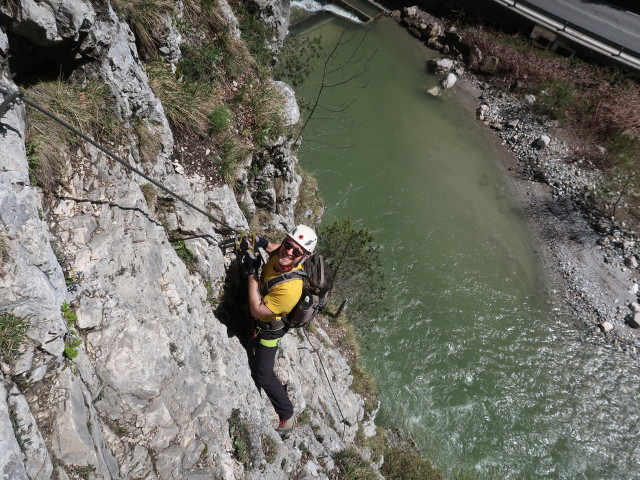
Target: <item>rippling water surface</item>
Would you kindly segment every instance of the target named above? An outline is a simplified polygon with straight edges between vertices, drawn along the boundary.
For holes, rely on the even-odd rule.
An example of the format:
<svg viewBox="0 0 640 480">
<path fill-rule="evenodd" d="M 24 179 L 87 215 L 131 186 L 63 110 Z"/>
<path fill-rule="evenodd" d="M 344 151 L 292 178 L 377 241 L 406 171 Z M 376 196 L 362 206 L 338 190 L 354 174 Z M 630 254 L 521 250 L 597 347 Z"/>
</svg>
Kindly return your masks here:
<svg viewBox="0 0 640 480">
<path fill-rule="evenodd" d="M 526 228 L 505 187 L 493 150 L 471 113 L 462 109 L 451 91 L 436 100 L 422 93 L 437 81 L 425 73 L 425 60 L 433 54 L 388 18 L 375 22 L 358 51 L 364 57 L 377 50 L 368 66 L 367 82 L 352 83 L 324 91 L 322 104 L 332 110 L 354 101 L 342 119 L 311 121 L 299 156 L 304 167 L 315 174 L 326 202 L 326 219 L 349 216 L 372 230 L 381 246 L 388 288 L 385 303 L 389 313 L 375 318 L 363 336 L 366 366 L 379 382 L 382 404 L 379 423 L 403 428 L 412 435 L 426 455 L 447 472 L 464 472 L 467 478 L 498 478 L 619 479 L 640 478 L 639 369 L 633 361 L 581 329 L 570 315 L 551 307 L 540 278 Z M 331 46 L 342 32 L 338 20 L 333 20 L 306 34 L 320 35 Z M 318 91 L 318 76 L 302 90 L 309 96 Z M 347 53 L 358 43 L 356 39 L 345 46 Z M 325 109 L 319 116 L 330 116 Z"/>
</svg>

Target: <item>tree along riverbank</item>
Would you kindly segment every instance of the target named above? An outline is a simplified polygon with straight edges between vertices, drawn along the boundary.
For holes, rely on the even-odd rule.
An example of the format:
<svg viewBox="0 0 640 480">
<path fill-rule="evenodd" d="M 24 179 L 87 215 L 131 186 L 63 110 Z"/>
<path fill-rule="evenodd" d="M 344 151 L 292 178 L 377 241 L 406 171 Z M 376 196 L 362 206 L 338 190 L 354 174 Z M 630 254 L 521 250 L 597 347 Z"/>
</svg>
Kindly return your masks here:
<svg viewBox="0 0 640 480">
<path fill-rule="evenodd" d="M 594 168 L 582 148 L 584 142 L 557 121 L 536 112 L 541 100 L 514 85 L 505 89 L 505 81 L 490 64 L 496 60 L 485 57 L 483 64 L 489 73 L 481 77 L 469 70 L 471 54 L 484 58 L 478 45 L 467 41 L 464 32 L 443 20 L 412 7 L 392 12 L 393 17 L 427 45 L 443 53 L 443 59 L 427 66 L 443 78 L 438 86 L 429 90 L 428 94 L 450 96 L 448 91 L 455 91 L 471 114 L 487 126 L 486 134 L 494 143 L 509 182 L 530 226 L 543 272 L 548 281 L 550 301 L 588 329 L 632 355 L 637 356 L 640 343 L 638 292 L 638 260 L 640 252 L 635 234 L 625 228 L 625 224 L 606 217 L 594 207 L 593 198 L 597 195 L 603 181 L 602 175 Z"/>
</svg>

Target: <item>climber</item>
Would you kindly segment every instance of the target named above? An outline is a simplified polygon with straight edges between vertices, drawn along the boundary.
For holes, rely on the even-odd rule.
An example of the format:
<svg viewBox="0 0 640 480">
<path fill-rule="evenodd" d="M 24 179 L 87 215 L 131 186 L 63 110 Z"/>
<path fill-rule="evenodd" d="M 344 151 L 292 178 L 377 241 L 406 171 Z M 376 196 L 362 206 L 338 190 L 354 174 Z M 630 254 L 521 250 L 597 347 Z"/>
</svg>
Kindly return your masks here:
<svg viewBox="0 0 640 480">
<path fill-rule="evenodd" d="M 253 373 L 257 386 L 265 391 L 279 417 L 279 424 L 275 430 L 283 437 L 289 434 L 294 424 L 294 410 L 285 388 L 273 372 L 279 340 L 285 335 L 287 329 L 282 318 L 295 307 L 302 293 L 303 283 L 302 278 L 276 284 L 270 291 L 265 292 L 265 283 L 270 279 L 288 271 L 302 269 L 302 263 L 314 250 L 317 243 L 317 236 L 311 227 L 299 225 L 290 231 L 281 243 L 272 243 L 263 238 L 255 237 L 253 248 L 246 251 L 243 259 L 243 263 L 248 276 L 248 298 L 251 315 L 255 319 L 256 327 L 253 336 L 255 340 L 253 363 Z M 263 248 L 270 256 L 258 279 L 258 272 L 260 265 L 259 255 L 255 255 L 253 250 L 258 247 Z"/>
</svg>

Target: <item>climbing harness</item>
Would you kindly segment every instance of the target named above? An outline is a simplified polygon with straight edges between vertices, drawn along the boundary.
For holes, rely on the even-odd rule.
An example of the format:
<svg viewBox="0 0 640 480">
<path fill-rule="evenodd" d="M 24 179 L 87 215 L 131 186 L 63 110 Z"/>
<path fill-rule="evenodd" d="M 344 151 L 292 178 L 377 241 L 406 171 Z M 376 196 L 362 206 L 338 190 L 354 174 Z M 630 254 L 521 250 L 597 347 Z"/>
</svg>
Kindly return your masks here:
<svg viewBox="0 0 640 480">
<path fill-rule="evenodd" d="M 128 169 L 136 173 L 154 185 L 175 198 L 189 207 L 195 210 L 208 218 L 212 221 L 241 236 L 245 235 L 245 232 L 232 227 L 192 203 L 182 196 L 166 187 L 143 172 L 127 162 L 108 149 L 102 146 L 86 135 L 68 123 L 51 112 L 25 97 L 17 91 L 13 91 L 0 87 L 0 92 L 5 97 L 0 107 L 0 120 L 9 110 L 15 101 L 20 100 L 52 119 L 101 151 Z"/>
<path fill-rule="evenodd" d="M 283 273 L 268 280 L 265 284 L 262 291 L 263 298 L 272 288 L 279 284 L 294 280 L 302 279 L 304 283 L 301 297 L 293 309 L 282 318 L 287 327 L 292 328 L 299 328 L 309 324 L 324 307 L 329 295 L 329 290 L 331 283 L 329 274 L 325 269 L 324 260 L 322 256 L 315 254 L 307 258 L 303 266 L 303 270 L 296 270 Z"/>
</svg>

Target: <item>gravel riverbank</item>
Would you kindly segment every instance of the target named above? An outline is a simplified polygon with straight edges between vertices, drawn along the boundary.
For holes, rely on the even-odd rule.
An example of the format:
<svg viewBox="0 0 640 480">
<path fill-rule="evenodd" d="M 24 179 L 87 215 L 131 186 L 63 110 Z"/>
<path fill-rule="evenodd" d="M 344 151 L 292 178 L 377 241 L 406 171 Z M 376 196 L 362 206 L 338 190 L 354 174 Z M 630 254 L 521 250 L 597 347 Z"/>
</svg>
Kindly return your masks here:
<svg viewBox="0 0 640 480">
<path fill-rule="evenodd" d="M 460 50 L 475 48 L 464 44 L 463 38 L 434 17 L 410 6 L 401 12 L 393 12 L 392 16 L 432 48 L 438 49 L 448 61 L 429 65 L 444 79 L 438 88 L 426 94 L 436 94 L 460 101 L 485 127 L 487 136 L 495 146 L 495 151 L 505 169 L 505 175 L 530 227 L 541 269 L 549 287 L 549 299 L 554 308 L 602 339 L 637 357 L 640 344 L 640 318 L 638 302 L 638 261 L 640 254 L 636 237 L 622 226 L 599 217 L 588 205 L 587 199 L 597 188 L 598 174 L 580 154 L 580 139 L 571 137 L 556 122 L 535 114 L 533 106 L 537 100 L 532 96 L 494 86 L 501 84 L 495 77 L 479 78 L 466 69 Z"/>
</svg>

